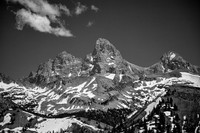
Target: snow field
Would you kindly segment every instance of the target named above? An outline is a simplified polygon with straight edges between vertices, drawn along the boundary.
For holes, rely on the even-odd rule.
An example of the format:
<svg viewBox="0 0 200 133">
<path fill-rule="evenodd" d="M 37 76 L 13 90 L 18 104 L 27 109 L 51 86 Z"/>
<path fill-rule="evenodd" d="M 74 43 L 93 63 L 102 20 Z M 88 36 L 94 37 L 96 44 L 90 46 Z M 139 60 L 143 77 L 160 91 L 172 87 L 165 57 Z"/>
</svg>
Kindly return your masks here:
<svg viewBox="0 0 200 133">
<path fill-rule="evenodd" d="M 198 75 L 194 75 L 189 73 L 183 72 L 181 72 L 182 75 L 183 76 L 178 79 L 181 80 L 186 80 L 192 82 L 194 87 L 200 87 L 200 76 Z"/>
</svg>

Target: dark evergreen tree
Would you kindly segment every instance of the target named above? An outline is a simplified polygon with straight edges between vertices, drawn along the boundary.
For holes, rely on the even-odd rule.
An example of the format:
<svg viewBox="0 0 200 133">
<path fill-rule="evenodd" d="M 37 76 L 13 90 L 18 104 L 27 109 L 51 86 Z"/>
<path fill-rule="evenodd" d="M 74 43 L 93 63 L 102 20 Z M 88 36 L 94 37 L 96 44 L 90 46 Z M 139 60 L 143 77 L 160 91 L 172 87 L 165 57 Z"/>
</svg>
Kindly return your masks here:
<svg viewBox="0 0 200 133">
<path fill-rule="evenodd" d="M 174 111 L 177 111 L 178 109 L 177 105 L 175 103 L 174 105 Z"/>
<path fill-rule="evenodd" d="M 167 103 L 170 103 L 169 97 L 167 97 Z"/>
<path fill-rule="evenodd" d="M 174 99 L 170 98 L 170 103 L 171 107 L 173 104 L 173 100 Z"/>
<path fill-rule="evenodd" d="M 163 98 L 162 99 L 161 103 L 163 104 L 165 101 Z"/>
<path fill-rule="evenodd" d="M 162 111 L 159 116 L 160 116 L 160 120 L 159 121 L 160 125 L 160 129 L 158 129 L 162 132 L 164 132 L 165 128 L 165 115 Z"/>
<path fill-rule="evenodd" d="M 145 118 L 144 119 L 144 124 L 143 122 L 144 126 L 144 133 L 147 133 L 148 131 L 147 126 L 147 122 Z"/>
<path fill-rule="evenodd" d="M 176 132 L 177 133 L 181 133 L 181 127 L 179 123 L 176 123 L 176 130 L 175 128 Z"/>
<path fill-rule="evenodd" d="M 169 124 L 167 124 L 166 129 L 167 133 L 171 133 L 170 129 L 171 131 L 171 125 Z"/>
<path fill-rule="evenodd" d="M 178 123 L 180 119 L 178 114 L 175 114 L 175 118 L 174 119 L 176 123 Z"/>
</svg>

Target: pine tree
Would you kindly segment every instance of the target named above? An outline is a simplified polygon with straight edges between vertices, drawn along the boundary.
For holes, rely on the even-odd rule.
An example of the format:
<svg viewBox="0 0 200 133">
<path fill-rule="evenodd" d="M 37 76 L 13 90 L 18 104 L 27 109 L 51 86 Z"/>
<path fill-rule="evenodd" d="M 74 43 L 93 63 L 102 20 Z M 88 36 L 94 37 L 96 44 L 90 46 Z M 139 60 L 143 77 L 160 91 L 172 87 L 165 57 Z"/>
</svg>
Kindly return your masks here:
<svg viewBox="0 0 200 133">
<path fill-rule="evenodd" d="M 163 98 L 162 99 L 161 103 L 163 104 L 165 102 Z"/>
<path fill-rule="evenodd" d="M 167 103 L 170 103 L 169 97 L 167 97 Z"/>
<path fill-rule="evenodd" d="M 167 124 L 166 129 L 167 127 L 167 133 L 170 133 L 170 128 L 171 128 L 170 124 Z"/>
<path fill-rule="evenodd" d="M 175 119 L 175 122 L 178 122 L 180 119 L 178 114 L 176 114 L 175 117 L 174 121 Z"/>
<path fill-rule="evenodd" d="M 176 124 L 177 129 L 177 133 L 181 133 L 181 127 L 179 123 Z"/>
<path fill-rule="evenodd" d="M 174 99 L 170 98 L 170 103 L 171 107 L 173 104 L 173 100 Z"/>
<path fill-rule="evenodd" d="M 178 109 L 177 105 L 175 103 L 174 105 L 174 111 L 177 111 Z"/>
<path fill-rule="evenodd" d="M 160 125 L 160 130 L 162 133 L 165 129 L 165 115 L 162 111 L 160 114 L 160 123 L 161 127 Z"/>
<path fill-rule="evenodd" d="M 147 133 L 148 132 L 146 120 L 144 117 L 144 133 Z"/>
</svg>

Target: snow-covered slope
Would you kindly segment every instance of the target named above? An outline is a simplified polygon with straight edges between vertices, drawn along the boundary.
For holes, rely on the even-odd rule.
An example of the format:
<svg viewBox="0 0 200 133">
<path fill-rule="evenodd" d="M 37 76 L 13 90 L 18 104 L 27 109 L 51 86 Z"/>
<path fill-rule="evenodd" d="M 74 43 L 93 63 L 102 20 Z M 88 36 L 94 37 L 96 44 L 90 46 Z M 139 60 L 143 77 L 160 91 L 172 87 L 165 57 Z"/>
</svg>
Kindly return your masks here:
<svg viewBox="0 0 200 133">
<path fill-rule="evenodd" d="M 128 110 L 126 116 L 120 114 L 119 116 L 131 120 L 138 111 L 144 110 L 147 116 L 166 93 L 167 91 L 166 87 L 178 85 L 190 87 L 194 89 L 200 89 L 200 77 L 198 74 L 199 70 L 198 67 L 187 63 L 182 57 L 173 52 L 169 52 L 161 57 L 161 61 L 152 66 L 144 68 L 130 63 L 123 59 L 119 51 L 108 41 L 104 39 L 99 39 L 92 53 L 87 55 L 84 60 L 77 58 L 66 52 L 60 53 L 55 59 L 51 59 L 39 66 L 37 72 L 31 72 L 28 78 L 26 78 L 17 82 L 4 78 L 0 78 L 0 95 L 3 100 L 8 100 L 18 108 L 33 115 L 39 115 L 43 121 L 35 122 L 34 127 L 29 128 L 30 131 L 42 132 L 53 131 L 68 130 L 72 123 L 76 123 L 80 126 L 89 127 L 94 131 L 99 130 L 96 126 L 103 125 L 110 130 L 110 123 L 103 122 L 90 127 L 91 123 L 87 124 L 82 121 L 86 121 L 84 113 L 93 112 L 108 112 L 111 110 Z M 0 118 L 0 127 L 6 131 L 11 129 L 7 128 L 13 118 L 8 111 L 6 114 L 4 109 L 0 110 L 4 117 Z M 13 131 L 17 130 L 22 131 L 24 127 L 16 127 L 12 129 Z M 72 117 L 77 115 L 84 120 L 80 121 Z M 92 121 L 98 121 L 95 116 Z M 78 114 L 83 112 L 83 114 Z"/>
</svg>

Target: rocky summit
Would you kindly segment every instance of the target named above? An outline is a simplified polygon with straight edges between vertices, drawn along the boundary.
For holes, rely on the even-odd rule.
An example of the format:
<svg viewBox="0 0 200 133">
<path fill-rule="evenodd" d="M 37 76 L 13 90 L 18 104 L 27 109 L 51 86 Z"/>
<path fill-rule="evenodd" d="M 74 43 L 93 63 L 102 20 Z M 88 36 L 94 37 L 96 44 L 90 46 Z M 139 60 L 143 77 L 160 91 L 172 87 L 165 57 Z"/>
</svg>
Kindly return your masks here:
<svg viewBox="0 0 200 133">
<path fill-rule="evenodd" d="M 97 40 L 93 51 L 85 56 L 83 59 L 74 57 L 74 56 L 64 51 L 57 55 L 54 59 L 50 59 L 46 62 L 39 65 L 37 71 L 30 73 L 28 77 L 16 81 L 3 74 L 0 74 L 0 132 L 15 132 L 37 133 L 56 132 L 60 133 L 67 132 L 80 133 L 84 132 L 99 133 L 145 133 L 150 132 L 165 133 L 197 133 L 200 128 L 200 67 L 193 65 L 182 58 L 179 54 L 172 51 L 163 54 L 158 62 L 151 66 L 147 67 L 140 67 L 125 60 L 115 46 L 105 39 L 101 38 Z"/>
</svg>

